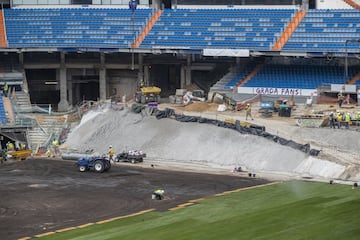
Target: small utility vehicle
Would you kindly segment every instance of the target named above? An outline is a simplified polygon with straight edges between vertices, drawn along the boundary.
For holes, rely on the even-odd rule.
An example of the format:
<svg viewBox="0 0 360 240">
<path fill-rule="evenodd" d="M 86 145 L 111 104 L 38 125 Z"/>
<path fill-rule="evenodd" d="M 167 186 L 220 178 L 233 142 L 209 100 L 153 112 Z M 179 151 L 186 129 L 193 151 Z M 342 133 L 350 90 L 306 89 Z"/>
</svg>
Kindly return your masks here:
<svg viewBox="0 0 360 240">
<path fill-rule="evenodd" d="M 124 151 L 116 156 L 116 161 L 119 162 L 130 162 L 132 163 L 143 162 L 143 158 L 147 157 L 146 156 L 146 154 L 142 152 L 144 151 L 138 150 L 132 150 L 128 151 Z"/>
</svg>

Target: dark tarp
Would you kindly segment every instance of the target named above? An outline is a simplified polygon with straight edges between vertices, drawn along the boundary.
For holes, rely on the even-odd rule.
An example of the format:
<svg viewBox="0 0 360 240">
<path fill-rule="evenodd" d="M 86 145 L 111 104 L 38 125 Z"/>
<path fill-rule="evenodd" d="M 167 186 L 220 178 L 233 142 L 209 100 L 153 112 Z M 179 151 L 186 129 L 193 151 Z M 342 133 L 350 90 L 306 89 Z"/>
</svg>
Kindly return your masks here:
<svg viewBox="0 0 360 240">
<path fill-rule="evenodd" d="M 207 123 L 226 128 L 234 129 L 242 134 L 248 134 L 260 136 L 273 141 L 282 145 L 288 146 L 292 148 L 296 149 L 309 154 L 313 156 L 317 156 L 320 152 L 320 150 L 310 149 L 310 144 L 300 144 L 295 142 L 269 133 L 265 131 L 265 126 L 250 125 L 250 127 L 244 127 L 240 125 L 240 121 L 236 120 L 235 124 L 227 123 L 222 121 L 204 118 L 202 117 L 188 116 L 176 114 L 173 109 L 166 109 L 163 111 L 154 108 L 151 114 L 157 117 L 157 119 L 166 118 L 173 118 L 178 121 L 183 122 L 192 122 Z"/>
</svg>

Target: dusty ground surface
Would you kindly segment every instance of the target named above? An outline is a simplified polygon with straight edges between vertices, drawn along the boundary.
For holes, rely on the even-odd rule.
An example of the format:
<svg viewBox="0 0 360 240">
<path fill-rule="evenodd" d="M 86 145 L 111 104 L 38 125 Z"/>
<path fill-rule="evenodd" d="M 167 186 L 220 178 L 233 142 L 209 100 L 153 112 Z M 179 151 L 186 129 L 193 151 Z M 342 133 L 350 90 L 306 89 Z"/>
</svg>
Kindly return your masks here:
<svg viewBox="0 0 360 240">
<path fill-rule="evenodd" d="M 158 211 L 164 211 L 193 199 L 208 196 L 230 190 L 266 183 L 264 179 L 248 177 L 247 173 L 230 173 L 226 175 L 216 174 L 217 175 L 191 172 L 167 171 L 153 167 L 146 162 L 133 165 L 122 163 L 115 164 L 108 172 L 100 174 L 93 172 L 79 173 L 73 161 L 69 161 L 50 159 L 30 159 L 20 162 L 10 162 L 0 165 L 0 240 L 16 239 L 75 226 L 133 213 L 148 209 L 154 208 Z M 166 197 L 163 201 L 151 200 L 152 191 L 160 188 L 164 189 Z"/>
</svg>

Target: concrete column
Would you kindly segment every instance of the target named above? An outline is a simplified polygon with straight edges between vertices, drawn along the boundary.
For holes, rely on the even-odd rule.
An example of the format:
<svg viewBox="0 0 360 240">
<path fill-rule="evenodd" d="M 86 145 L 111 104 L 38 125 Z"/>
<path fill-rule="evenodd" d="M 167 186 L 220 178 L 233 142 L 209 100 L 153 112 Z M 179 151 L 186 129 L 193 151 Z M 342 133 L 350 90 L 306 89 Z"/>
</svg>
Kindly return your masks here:
<svg viewBox="0 0 360 240">
<path fill-rule="evenodd" d="M 64 111 L 68 110 L 69 106 L 69 104 L 67 98 L 67 85 L 66 70 L 67 72 L 65 65 L 65 53 L 63 52 L 61 52 L 60 72 L 59 77 L 60 77 L 59 81 L 60 89 L 60 101 L 58 104 L 58 111 Z"/>
<path fill-rule="evenodd" d="M 99 92 L 100 100 L 106 100 L 106 70 L 103 66 L 101 69 L 100 67 L 99 74 Z"/>
<path fill-rule="evenodd" d="M 187 65 L 185 71 L 185 73 L 186 85 L 190 85 L 192 81 L 191 76 L 191 55 L 188 55 L 187 58 Z"/>
<path fill-rule="evenodd" d="M 105 55 L 106 54 L 102 53 L 100 55 L 100 61 L 99 78 L 99 92 L 100 100 L 106 100 L 107 95 L 106 94 L 106 87 L 107 85 L 106 80 L 106 76 L 105 59 Z"/>
<path fill-rule="evenodd" d="M 25 53 L 21 52 L 19 54 L 19 63 L 23 65 L 24 63 L 24 54 Z"/>
<path fill-rule="evenodd" d="M 138 77 L 137 82 L 145 81 L 144 80 L 144 71 L 143 58 L 143 54 L 139 53 L 141 54 L 138 54 Z"/>
<path fill-rule="evenodd" d="M 143 75 L 144 79 L 143 80 L 145 85 L 149 85 L 150 74 L 149 67 L 148 65 L 144 65 L 143 69 L 144 69 Z"/>
<path fill-rule="evenodd" d="M 82 96 L 80 96 L 80 84 L 78 83 L 75 84 L 75 90 L 74 88 L 75 92 L 75 99 L 77 99 L 77 101 L 82 101 Z"/>
<path fill-rule="evenodd" d="M 73 98 L 73 92 L 72 85 L 72 81 L 68 81 L 67 85 L 68 93 L 69 104 L 72 105 L 74 105 Z"/>
<path fill-rule="evenodd" d="M 185 88 L 186 84 L 186 76 L 185 78 L 186 73 L 185 75 L 186 69 L 185 71 L 186 67 L 182 65 L 180 71 L 180 88 L 183 89 Z"/>
</svg>

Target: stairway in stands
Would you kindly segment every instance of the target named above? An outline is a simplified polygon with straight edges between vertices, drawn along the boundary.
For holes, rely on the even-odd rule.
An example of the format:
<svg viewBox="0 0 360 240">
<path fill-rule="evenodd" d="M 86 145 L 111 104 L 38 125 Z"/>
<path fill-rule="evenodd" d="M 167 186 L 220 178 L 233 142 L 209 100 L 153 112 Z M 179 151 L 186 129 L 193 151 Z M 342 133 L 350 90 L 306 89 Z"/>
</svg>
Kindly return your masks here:
<svg viewBox="0 0 360 240">
<path fill-rule="evenodd" d="M 24 91 L 20 91 L 15 93 L 14 102 L 14 108 L 17 116 L 16 118 L 17 124 L 21 124 L 21 122 L 29 122 L 30 119 L 34 124 L 29 128 L 27 133 L 29 145 L 31 149 L 35 150 L 39 147 L 45 147 L 54 139 L 58 139 L 63 129 L 67 128 L 69 123 L 68 119 L 68 115 L 49 115 L 45 109 L 43 113 L 38 113 L 39 107 L 33 107 L 30 102 L 29 95 Z"/>
<path fill-rule="evenodd" d="M 54 139 L 58 139 L 61 133 L 64 128 L 68 127 L 67 119 L 64 115 L 58 116 L 42 114 L 33 114 L 34 119 L 36 120 L 36 124 L 33 128 L 28 131 L 28 138 L 32 149 L 35 149 L 40 146 L 47 146 L 50 142 L 50 141 Z"/>
<path fill-rule="evenodd" d="M 16 112 L 21 113 L 31 112 L 32 110 L 31 104 L 30 101 L 29 96 L 26 92 L 22 91 L 16 91 L 15 93 L 15 97 L 14 99 L 16 104 L 15 104 L 14 108 Z"/>
</svg>

